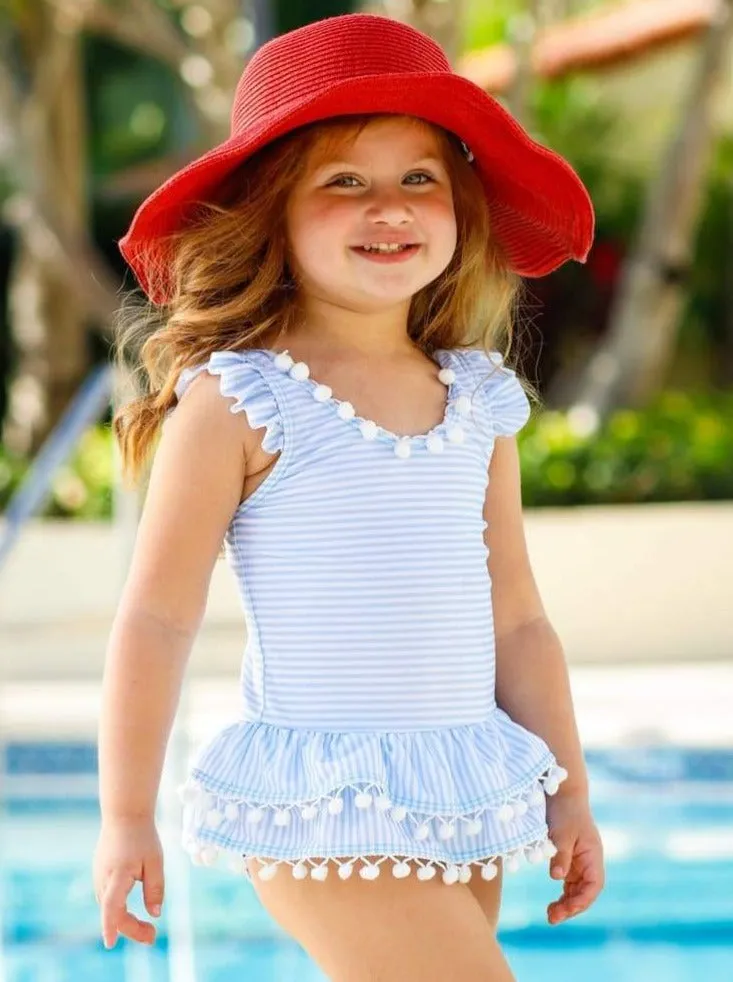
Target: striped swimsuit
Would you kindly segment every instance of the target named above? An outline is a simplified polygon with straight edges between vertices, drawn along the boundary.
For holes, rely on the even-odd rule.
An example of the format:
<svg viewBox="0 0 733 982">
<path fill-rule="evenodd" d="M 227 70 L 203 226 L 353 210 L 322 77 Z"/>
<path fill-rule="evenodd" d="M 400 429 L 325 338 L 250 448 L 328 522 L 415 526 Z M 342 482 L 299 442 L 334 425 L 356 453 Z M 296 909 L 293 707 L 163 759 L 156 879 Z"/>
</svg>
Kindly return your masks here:
<svg viewBox="0 0 733 982">
<path fill-rule="evenodd" d="M 387 868 L 393 876 L 441 877 L 446 884 L 496 876 L 498 859 L 511 871 L 555 855 L 546 824 L 545 799 L 567 775 L 542 739 L 516 723 L 496 704 L 494 633 L 483 507 L 494 437 L 516 433 L 529 418 L 529 402 L 516 377 L 497 354 L 475 349 L 439 349 L 432 354 L 447 392 L 443 421 L 427 433 L 403 438 L 357 415 L 351 403 L 338 399 L 288 354 L 264 349 L 214 352 L 206 363 L 182 371 L 176 389 L 178 397 L 202 370 L 219 377 L 221 395 L 257 429 L 264 427 L 263 450 L 280 454 L 270 473 L 234 513 L 225 537 L 226 556 L 238 583 L 247 625 L 241 677 L 241 713 L 200 749 L 181 790 L 183 843 L 193 862 L 210 866 L 227 858 L 227 867 L 251 879 L 246 860 L 256 859 L 257 876 L 266 879 L 287 867 L 295 878 L 357 875 L 372 880 Z"/>
</svg>

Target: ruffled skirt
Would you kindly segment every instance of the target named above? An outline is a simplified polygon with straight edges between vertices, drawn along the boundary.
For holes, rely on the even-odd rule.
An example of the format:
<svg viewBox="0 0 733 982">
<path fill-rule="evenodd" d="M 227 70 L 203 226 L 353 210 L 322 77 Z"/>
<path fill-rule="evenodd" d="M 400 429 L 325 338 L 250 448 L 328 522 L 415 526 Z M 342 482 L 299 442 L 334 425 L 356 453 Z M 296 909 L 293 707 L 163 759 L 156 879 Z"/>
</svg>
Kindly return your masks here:
<svg viewBox="0 0 733 982">
<path fill-rule="evenodd" d="M 255 858 L 258 877 L 271 878 L 281 866 L 289 866 L 294 877 L 323 880 L 333 868 L 342 879 L 356 873 L 365 879 L 375 879 L 385 863 L 394 876 L 430 879 L 440 872 L 445 883 L 468 882 L 475 866 L 485 880 L 496 876 L 499 859 L 508 871 L 516 871 L 524 861 L 540 863 L 557 852 L 548 836 L 545 795 L 554 794 L 567 775 L 544 742 L 496 707 L 486 719 L 474 724 L 405 731 L 356 732 L 295 729 L 260 721 L 239 721 L 220 731 L 200 752 L 180 793 L 183 804 L 183 844 L 195 864 L 212 865 L 229 855 L 229 868 L 251 880 L 247 861 Z"/>
</svg>

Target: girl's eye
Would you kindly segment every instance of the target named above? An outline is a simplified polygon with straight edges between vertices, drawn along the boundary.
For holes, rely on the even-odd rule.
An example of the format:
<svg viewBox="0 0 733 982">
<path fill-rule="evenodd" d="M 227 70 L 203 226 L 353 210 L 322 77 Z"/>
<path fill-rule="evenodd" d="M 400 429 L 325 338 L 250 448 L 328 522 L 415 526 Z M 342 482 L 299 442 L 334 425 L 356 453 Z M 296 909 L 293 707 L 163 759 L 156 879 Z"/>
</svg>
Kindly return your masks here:
<svg viewBox="0 0 733 982">
<path fill-rule="evenodd" d="M 343 185 L 338 182 L 345 181 L 359 181 L 354 175 L 342 175 L 330 181 L 328 186 L 344 186 L 353 187 L 356 185 Z M 409 178 L 419 176 L 425 177 L 431 182 L 435 181 L 432 176 L 426 172 L 413 172 L 406 177 Z M 418 186 L 423 184 L 425 182 L 417 182 Z"/>
<path fill-rule="evenodd" d="M 414 172 L 407 177 L 421 176 L 426 177 L 428 181 L 433 182 L 434 178 L 430 174 L 426 172 Z"/>
</svg>

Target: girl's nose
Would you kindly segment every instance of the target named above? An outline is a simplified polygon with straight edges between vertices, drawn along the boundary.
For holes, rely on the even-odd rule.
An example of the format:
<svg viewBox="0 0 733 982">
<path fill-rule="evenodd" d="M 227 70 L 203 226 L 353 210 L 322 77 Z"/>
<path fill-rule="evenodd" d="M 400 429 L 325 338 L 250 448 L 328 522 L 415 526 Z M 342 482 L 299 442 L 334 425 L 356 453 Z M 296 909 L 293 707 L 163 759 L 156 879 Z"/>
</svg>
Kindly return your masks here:
<svg viewBox="0 0 733 982">
<path fill-rule="evenodd" d="M 411 206 L 404 196 L 399 192 L 388 191 L 374 192 L 367 210 L 367 217 L 372 220 L 380 220 L 394 222 L 411 220 L 412 216 Z"/>
</svg>

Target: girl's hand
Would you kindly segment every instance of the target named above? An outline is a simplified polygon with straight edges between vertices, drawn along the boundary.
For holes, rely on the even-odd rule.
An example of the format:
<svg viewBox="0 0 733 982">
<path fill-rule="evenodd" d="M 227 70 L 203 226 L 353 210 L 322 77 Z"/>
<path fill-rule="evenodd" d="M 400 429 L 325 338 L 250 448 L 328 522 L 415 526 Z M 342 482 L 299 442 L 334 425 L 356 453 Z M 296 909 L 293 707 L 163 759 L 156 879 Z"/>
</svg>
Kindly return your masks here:
<svg viewBox="0 0 733 982">
<path fill-rule="evenodd" d="M 551 861 L 549 874 L 557 879 L 564 879 L 563 893 L 560 899 L 549 904 L 547 910 L 549 924 L 557 924 L 587 909 L 601 892 L 605 881 L 603 851 L 600 835 L 591 814 L 587 796 L 583 793 L 565 792 L 561 789 L 557 794 L 547 799 L 547 815 L 550 837 L 559 851 Z"/>
<path fill-rule="evenodd" d="M 94 857 L 93 874 L 96 899 L 101 909 L 102 936 L 106 948 L 114 947 L 119 933 L 142 943 L 152 944 L 157 933 L 152 922 L 140 920 L 127 910 L 126 899 L 136 880 L 142 882 L 145 907 L 151 916 L 159 917 L 164 893 L 163 856 L 160 842 L 153 819 L 137 819 L 129 820 L 116 819 L 103 822 Z"/>
</svg>

